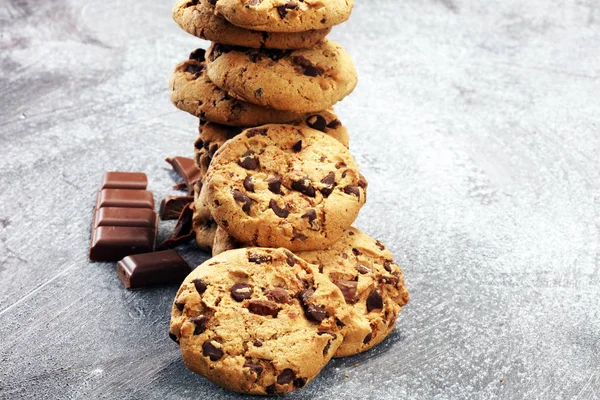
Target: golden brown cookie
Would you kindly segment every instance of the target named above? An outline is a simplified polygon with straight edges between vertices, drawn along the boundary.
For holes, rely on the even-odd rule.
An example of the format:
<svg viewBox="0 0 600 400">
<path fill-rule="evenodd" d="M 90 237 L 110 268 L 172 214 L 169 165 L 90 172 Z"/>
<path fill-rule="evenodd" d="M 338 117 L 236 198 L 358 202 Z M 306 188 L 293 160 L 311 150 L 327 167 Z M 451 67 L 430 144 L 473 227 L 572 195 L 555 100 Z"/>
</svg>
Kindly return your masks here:
<svg viewBox="0 0 600 400">
<path fill-rule="evenodd" d="M 225 143 L 214 156 L 206 177 L 207 203 L 211 213 L 218 225 L 239 241 L 262 247 L 284 247 L 294 251 L 323 249 L 335 242 L 354 221 L 366 199 L 367 182 L 359 172 L 355 160 L 346 148 L 335 139 L 317 130 L 289 125 L 266 125 L 261 127 L 249 129 Z"/>
<path fill-rule="evenodd" d="M 179 343 L 184 362 L 193 371 L 224 387 L 238 392 L 254 394 L 282 394 L 303 387 L 315 377 L 331 358 L 343 340 L 343 329 L 337 321 L 348 318 L 342 307 L 344 300 L 342 292 L 313 266 L 296 257 L 289 251 L 282 249 L 249 248 L 229 251 L 209 260 L 194 270 L 184 281 L 175 298 L 171 313 L 170 336 Z"/>
<path fill-rule="evenodd" d="M 256 31 L 242 28 L 232 24 L 221 16 L 215 13 L 214 1 L 208 0 L 178 0 L 173 9 L 173 18 L 183 30 L 197 37 L 218 43 L 256 48 L 295 49 L 312 47 L 324 38 L 332 28 L 314 29 L 298 32 L 281 33 L 273 32 Z"/>
<path fill-rule="evenodd" d="M 199 49 L 190 54 L 190 59 L 177 65 L 170 78 L 169 83 L 172 103 L 178 108 L 204 120 L 226 125 L 237 126 L 256 126 L 268 123 L 282 123 L 291 122 L 301 118 L 303 114 L 286 111 L 275 110 L 248 103 L 232 97 L 226 92 L 214 85 L 207 76 L 203 49 Z"/>
<path fill-rule="evenodd" d="M 191 205 L 193 212 L 192 228 L 194 232 L 196 242 L 199 248 L 210 253 L 215 239 L 216 230 L 218 226 L 211 215 L 206 203 L 206 192 L 201 181 L 199 181 L 194 187 L 194 203 Z"/>
<path fill-rule="evenodd" d="M 211 81 L 234 97 L 247 102 L 274 109 L 303 113 L 315 112 L 329 108 L 352 92 L 357 83 L 357 74 L 350 56 L 341 46 L 332 41 L 326 39 L 310 49 L 294 50 L 253 49 L 215 44 L 210 47 L 207 54 L 207 74 Z"/>
</svg>

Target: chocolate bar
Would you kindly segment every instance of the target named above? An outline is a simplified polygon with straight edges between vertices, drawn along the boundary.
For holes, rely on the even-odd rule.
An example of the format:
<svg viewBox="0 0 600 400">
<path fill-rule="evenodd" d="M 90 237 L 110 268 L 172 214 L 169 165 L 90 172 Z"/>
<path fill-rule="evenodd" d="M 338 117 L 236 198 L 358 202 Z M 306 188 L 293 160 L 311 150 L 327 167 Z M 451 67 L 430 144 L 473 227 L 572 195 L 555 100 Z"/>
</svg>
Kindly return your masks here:
<svg viewBox="0 0 600 400">
<path fill-rule="evenodd" d="M 91 260 L 100 261 L 117 261 L 129 255 L 143 253 L 152 252 L 154 247 L 156 232 L 155 228 L 114 226 L 100 226 L 93 231 L 92 236 L 92 241 L 89 256 Z"/>
<path fill-rule="evenodd" d="M 171 196 L 162 200 L 159 214 L 161 219 L 163 220 L 178 219 L 185 206 L 193 202 L 194 198 L 193 196 Z"/>
<path fill-rule="evenodd" d="M 118 262 L 117 267 L 117 274 L 127 289 L 136 289 L 159 284 L 169 284 L 173 283 L 180 284 L 191 271 L 189 264 L 174 250 L 168 250 L 159 252 L 129 256 Z"/>
<path fill-rule="evenodd" d="M 193 194 L 193 184 L 201 179 L 200 171 L 195 164 L 194 160 L 190 158 L 182 157 L 178 156 L 173 158 L 167 158 L 166 160 L 172 167 L 175 172 L 183 178 L 189 194 Z"/>
<path fill-rule="evenodd" d="M 173 248 L 193 239 L 195 235 L 193 229 L 193 211 L 190 203 L 184 207 L 181 213 L 173 231 L 170 237 L 163 242 L 157 247 L 160 249 L 166 249 Z"/>
<path fill-rule="evenodd" d="M 116 207 L 143 208 L 154 209 L 154 201 L 152 193 L 146 190 L 124 189 L 104 189 L 99 192 L 97 199 L 96 206 L 97 210 L 103 207 Z"/>
<path fill-rule="evenodd" d="M 101 189 L 129 189 L 146 190 L 148 182 L 146 174 L 137 172 L 106 172 L 103 177 Z"/>
<path fill-rule="evenodd" d="M 100 226 L 125 226 L 134 227 L 157 228 L 158 219 L 156 214 L 153 210 L 145 208 L 127 208 L 103 207 L 95 211 L 94 223 L 93 227 L 96 228 Z"/>
</svg>

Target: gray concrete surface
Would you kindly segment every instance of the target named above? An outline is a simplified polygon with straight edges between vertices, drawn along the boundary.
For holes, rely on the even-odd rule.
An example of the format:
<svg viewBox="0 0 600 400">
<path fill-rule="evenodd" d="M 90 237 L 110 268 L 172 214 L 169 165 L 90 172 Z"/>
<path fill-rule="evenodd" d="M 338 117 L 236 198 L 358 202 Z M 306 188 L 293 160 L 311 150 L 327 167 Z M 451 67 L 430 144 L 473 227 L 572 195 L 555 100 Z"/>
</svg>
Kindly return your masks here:
<svg viewBox="0 0 600 400">
<path fill-rule="evenodd" d="M 595 0 L 402 0 L 359 0 L 351 20 L 331 34 L 353 55 L 360 77 L 359 87 L 336 109 L 351 133 L 351 148 L 370 182 L 369 199 L 356 225 L 389 245 L 403 268 L 413 298 L 399 318 L 397 330 L 384 344 L 365 354 L 332 362 L 312 385 L 288 397 L 296 399 L 600 399 L 600 4 Z M 113 264 L 87 263 L 88 236 L 94 196 L 104 170 L 139 170 L 148 173 L 157 202 L 168 193 L 174 178 L 163 161 L 166 156 L 191 154 L 196 128 L 194 119 L 170 105 L 166 81 L 172 67 L 202 42 L 180 31 L 170 19 L 171 1 L 131 2 L 112 0 L 0 0 L 0 363 L 0 399 L 184 399 L 195 398 L 228 399 L 236 396 L 187 371 L 167 334 L 169 307 L 177 287 L 128 292 L 122 288 Z M 206 256 L 188 247 L 183 254 L 193 263 L 201 262 Z M 171 225 L 163 224 L 160 235 L 166 236 Z"/>
</svg>

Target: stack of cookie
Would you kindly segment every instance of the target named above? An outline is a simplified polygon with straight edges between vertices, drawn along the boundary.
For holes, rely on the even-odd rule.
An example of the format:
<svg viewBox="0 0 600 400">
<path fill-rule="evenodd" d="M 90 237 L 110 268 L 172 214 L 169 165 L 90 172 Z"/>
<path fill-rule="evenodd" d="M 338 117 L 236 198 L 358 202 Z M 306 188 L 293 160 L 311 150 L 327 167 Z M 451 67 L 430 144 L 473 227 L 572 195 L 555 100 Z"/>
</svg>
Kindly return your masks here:
<svg viewBox="0 0 600 400">
<path fill-rule="evenodd" d="M 366 200 L 367 184 L 348 148 L 348 134 L 331 107 L 353 91 L 358 79 L 350 57 L 342 47 L 325 37 L 333 26 L 345 21 L 351 14 L 353 0 L 181 0 L 174 6 L 174 19 L 185 31 L 213 42 L 208 50 L 197 49 L 175 69 L 170 80 L 171 100 L 177 107 L 199 117 L 199 136 L 195 143 L 196 162 L 202 176 L 195 187 L 194 226 L 198 245 L 215 256 L 197 268 L 183 283 L 173 305 L 170 335 L 179 345 L 188 368 L 231 390 L 255 394 L 281 394 L 306 386 L 332 357 L 344 357 L 368 350 L 382 341 L 394 328 L 397 315 L 409 299 L 401 271 L 384 245 L 351 226 Z"/>
</svg>

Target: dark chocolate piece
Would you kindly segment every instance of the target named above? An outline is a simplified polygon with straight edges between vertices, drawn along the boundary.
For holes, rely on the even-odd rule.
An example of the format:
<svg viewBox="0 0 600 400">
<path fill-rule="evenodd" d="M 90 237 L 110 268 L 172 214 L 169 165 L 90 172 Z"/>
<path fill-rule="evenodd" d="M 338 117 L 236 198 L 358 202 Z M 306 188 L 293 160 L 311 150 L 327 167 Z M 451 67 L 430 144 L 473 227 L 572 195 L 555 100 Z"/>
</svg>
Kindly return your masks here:
<svg viewBox="0 0 600 400">
<path fill-rule="evenodd" d="M 190 158 L 177 156 L 173 158 L 167 158 L 166 160 L 172 167 L 175 172 L 183 178 L 187 188 L 189 194 L 193 194 L 193 187 L 196 182 L 200 180 L 201 176 L 201 172 L 195 164 L 194 160 Z"/>
<path fill-rule="evenodd" d="M 156 229 L 158 220 L 156 214 L 153 210 L 145 208 L 130 208 L 104 207 L 95 211 L 95 214 L 93 227 L 96 228 L 100 226 L 117 226 L 140 227 Z"/>
<path fill-rule="evenodd" d="M 176 224 L 171 236 L 159 245 L 159 249 L 168 249 L 176 247 L 193 239 L 194 235 L 193 226 L 193 212 L 191 208 L 191 204 L 187 204 L 182 211 Z"/>
<path fill-rule="evenodd" d="M 103 177 L 101 189 L 127 189 L 144 190 L 147 188 L 148 180 L 146 174 L 138 172 L 106 172 Z"/>
<path fill-rule="evenodd" d="M 96 206 L 97 209 L 104 207 L 138 208 L 143 208 L 154 209 L 154 201 L 152 193 L 146 190 L 120 189 L 104 189 L 99 192 L 97 199 Z"/>
<path fill-rule="evenodd" d="M 167 220 L 178 219 L 185 206 L 193 202 L 194 198 L 193 196 L 169 196 L 162 200 L 159 213 L 161 220 Z"/>
<path fill-rule="evenodd" d="M 191 271 L 191 269 L 187 262 L 174 250 L 168 250 L 166 251 L 135 255 L 126 257 L 117 263 L 117 274 L 127 289 L 136 289 L 154 285 L 178 283 L 179 285 Z"/>
<path fill-rule="evenodd" d="M 118 261 L 129 255 L 152 252 L 154 247 L 156 232 L 154 228 L 102 226 L 95 229 L 92 235 L 92 240 L 89 257 L 93 261 Z"/>
</svg>

